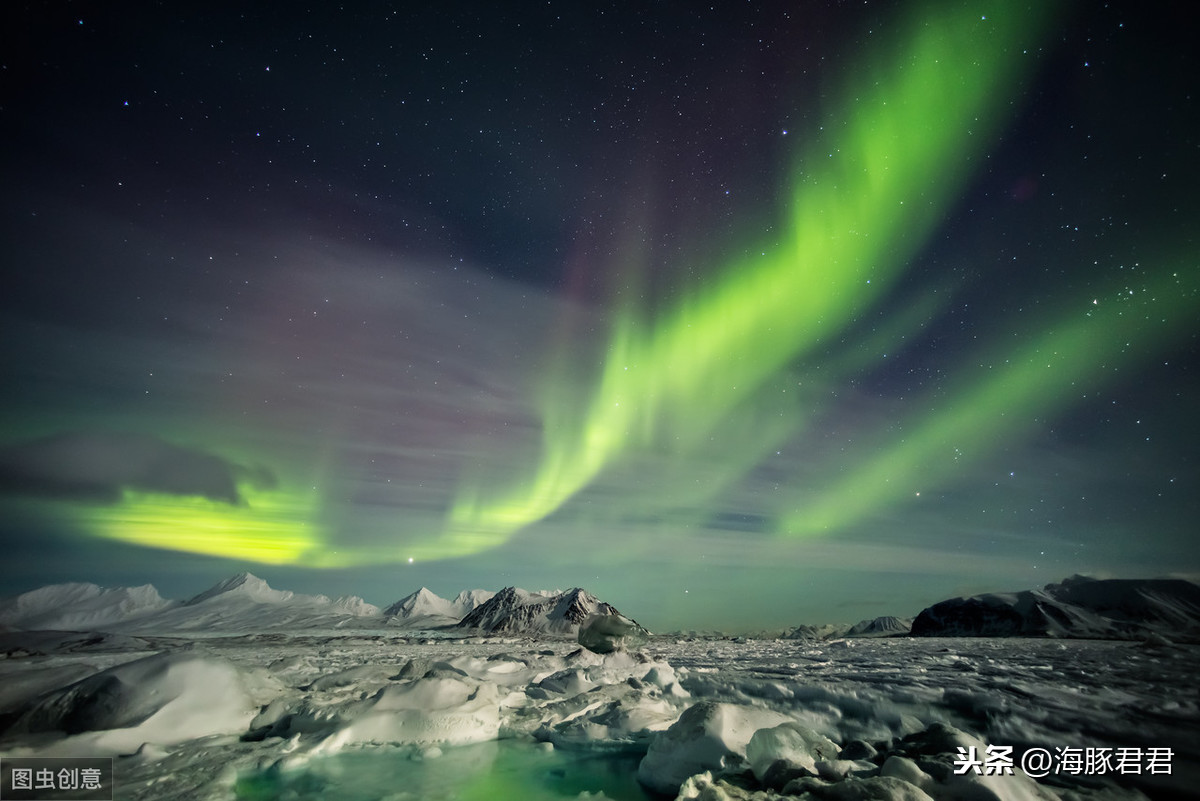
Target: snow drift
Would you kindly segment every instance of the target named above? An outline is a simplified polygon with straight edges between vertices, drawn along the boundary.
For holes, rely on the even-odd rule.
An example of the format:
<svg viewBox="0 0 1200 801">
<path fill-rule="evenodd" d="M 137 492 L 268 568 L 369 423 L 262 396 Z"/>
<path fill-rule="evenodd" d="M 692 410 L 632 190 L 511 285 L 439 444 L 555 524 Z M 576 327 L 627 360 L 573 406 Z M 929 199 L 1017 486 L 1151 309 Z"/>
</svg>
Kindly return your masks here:
<svg viewBox="0 0 1200 801">
<path fill-rule="evenodd" d="M 241 672 L 226 661 L 185 652 L 170 654 L 158 654 L 104 670 L 56 690 L 45 693 L 27 706 L 4 733 L 5 738 L 22 735 L 68 735 L 50 753 L 73 755 L 110 755 L 132 752 L 146 742 L 167 745 L 219 733 L 241 732 L 253 716 L 253 705 L 244 687 Z"/>
</svg>

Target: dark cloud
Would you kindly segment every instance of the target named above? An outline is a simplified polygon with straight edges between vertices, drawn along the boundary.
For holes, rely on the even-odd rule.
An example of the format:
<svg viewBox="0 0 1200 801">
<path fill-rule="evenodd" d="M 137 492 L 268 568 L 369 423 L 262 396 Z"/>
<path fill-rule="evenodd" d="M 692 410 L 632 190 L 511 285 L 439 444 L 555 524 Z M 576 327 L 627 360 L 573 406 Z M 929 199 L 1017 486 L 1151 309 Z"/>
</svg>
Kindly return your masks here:
<svg viewBox="0 0 1200 801">
<path fill-rule="evenodd" d="M 66 432 L 0 448 L 0 493 L 99 502 L 117 502 L 126 489 L 184 496 L 196 496 L 234 505 L 244 503 L 237 486 L 241 480 L 266 489 L 274 485 L 275 477 L 268 468 L 243 466 L 207 452 L 171 444 L 151 435 L 113 432 Z"/>
</svg>

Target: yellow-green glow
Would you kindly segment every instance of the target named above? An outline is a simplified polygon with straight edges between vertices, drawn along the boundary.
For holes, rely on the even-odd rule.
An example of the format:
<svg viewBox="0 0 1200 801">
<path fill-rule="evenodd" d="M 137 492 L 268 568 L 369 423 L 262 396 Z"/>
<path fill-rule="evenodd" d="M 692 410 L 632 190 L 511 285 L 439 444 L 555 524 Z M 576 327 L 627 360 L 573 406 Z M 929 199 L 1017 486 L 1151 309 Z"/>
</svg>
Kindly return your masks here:
<svg viewBox="0 0 1200 801">
<path fill-rule="evenodd" d="M 329 557 L 322 552 L 324 545 L 312 521 L 314 501 L 310 497 L 278 491 L 260 491 L 248 486 L 241 486 L 246 503 L 236 506 L 194 497 L 128 492 L 121 504 L 88 509 L 87 516 L 100 536 L 128 543 L 207 555 L 250 560 L 265 564 L 304 564 L 324 561 Z"/>
<path fill-rule="evenodd" d="M 126 491 L 120 503 L 102 506 L 89 505 L 76 511 L 92 533 L 108 539 L 143 546 L 268 564 L 331 568 L 378 564 L 414 563 L 434 559 L 468 555 L 486 549 L 491 543 L 481 535 L 461 534 L 455 537 L 401 544 L 394 535 L 404 521 L 395 521 L 388 531 L 376 531 L 374 542 L 338 542 L 335 529 L 321 522 L 319 493 L 284 490 L 260 490 L 244 483 L 238 489 L 245 502 L 237 506 L 200 497 Z"/>
<path fill-rule="evenodd" d="M 867 52 L 853 62 L 856 78 L 842 93 L 818 143 L 804 151 L 782 241 L 728 264 L 711 283 L 698 286 L 672 308 L 645 323 L 629 310 L 618 315 L 602 369 L 589 397 L 583 402 L 561 382 L 550 381 L 542 400 L 543 450 L 531 475 L 487 482 L 474 478 L 452 509 L 447 542 L 457 542 L 469 532 L 480 545 L 497 545 L 519 528 L 548 516 L 621 457 L 649 447 L 686 456 L 701 448 L 715 430 L 770 377 L 846 327 L 886 291 L 962 189 L 974 159 L 991 143 L 1001 109 L 1007 109 L 1030 66 L 1049 3 L 1039 3 L 1035 12 L 1002 6 L 999 14 L 985 14 L 976 6 L 950 9 L 935 5 L 908 19 L 893 51 Z M 745 450 L 758 453 L 762 443 L 751 442 Z"/>
<path fill-rule="evenodd" d="M 1194 266 L 1179 258 L 1181 270 L 1161 270 L 1138 289 L 1116 288 L 1093 300 L 1080 299 L 1078 306 L 1052 325 L 1042 326 L 1040 335 L 1028 345 L 1008 352 L 997 350 L 983 356 L 983 366 L 962 378 L 943 400 L 919 404 L 931 410 L 922 418 L 900 424 L 902 434 L 870 456 L 853 459 L 836 485 L 813 492 L 814 500 L 786 517 L 781 529 L 798 535 L 828 532 L 857 522 L 896 502 L 917 500 L 919 492 L 949 480 L 961 466 L 954 458 L 958 452 L 971 459 L 1032 428 L 1038 416 L 1051 415 L 1101 384 L 1133 360 L 1143 360 L 1163 345 L 1193 330 L 1200 311 L 1200 291 Z"/>
<path fill-rule="evenodd" d="M 936 315 L 942 299 L 930 293 L 887 315 L 832 358 L 824 354 L 887 294 L 962 192 L 974 164 L 991 144 L 1032 65 L 1052 4 L 1038 3 L 1034 10 L 926 7 L 892 27 L 892 40 L 852 60 L 853 77 L 837 94 L 819 136 L 801 152 L 779 238 L 727 261 L 663 309 L 651 312 L 626 306 L 616 310 L 600 362 L 590 374 L 571 344 L 556 343 L 558 357 L 536 393 L 543 434 L 536 452 L 512 455 L 501 474 L 486 471 L 500 457 L 489 453 L 463 479 L 442 530 L 412 531 L 403 519 L 372 528 L 367 543 L 339 535 L 317 493 L 242 488 L 245 505 L 231 506 L 195 498 L 127 493 L 125 503 L 91 512 L 103 536 L 136 544 L 270 563 L 325 567 L 414 562 L 467 556 L 501 545 L 517 531 L 549 516 L 613 467 L 631 483 L 621 509 L 680 515 L 693 508 L 702 524 L 707 501 L 761 463 L 764 455 L 829 411 L 819 389 L 867 366 L 887 346 L 918 330 Z M 1113 288 L 1056 315 L 1022 323 L 1027 340 L 979 350 L 948 386 L 915 404 L 923 411 L 863 440 L 841 463 L 821 465 L 829 483 L 786 488 L 792 500 L 760 511 L 776 516 L 779 532 L 799 537 L 839 531 L 955 479 L 965 460 L 980 459 L 1101 384 L 1118 369 L 1174 341 L 1194 324 L 1200 304 L 1188 258 L 1180 253 L 1168 261 L 1180 271 L 1147 269 L 1135 296 Z"/>
</svg>

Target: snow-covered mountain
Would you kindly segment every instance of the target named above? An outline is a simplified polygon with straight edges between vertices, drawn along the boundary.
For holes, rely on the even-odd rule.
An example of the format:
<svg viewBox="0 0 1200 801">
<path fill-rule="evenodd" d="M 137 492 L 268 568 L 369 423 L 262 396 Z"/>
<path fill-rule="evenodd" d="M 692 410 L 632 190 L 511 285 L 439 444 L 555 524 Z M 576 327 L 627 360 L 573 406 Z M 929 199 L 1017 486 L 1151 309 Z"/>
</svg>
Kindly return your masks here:
<svg viewBox="0 0 1200 801">
<path fill-rule="evenodd" d="M 514 587 L 507 587 L 469 613 L 458 623 L 458 627 L 479 629 L 489 632 L 537 633 L 576 633 L 580 624 L 592 615 L 611 615 L 620 614 L 615 608 L 579 588 L 556 594 L 533 593 Z"/>
<path fill-rule="evenodd" d="M 270 604 L 287 602 L 293 599 L 303 599 L 307 596 L 295 596 L 294 592 L 277 590 L 270 587 L 265 580 L 246 572 L 242 572 L 235 575 L 184 602 L 183 606 L 195 606 L 213 600 L 219 600 L 227 602 L 246 601 Z"/>
<path fill-rule="evenodd" d="M 381 615 L 379 608 L 356 597 L 345 597 L 333 600 L 323 595 L 306 595 L 271 588 L 263 579 L 248 573 L 239 573 L 175 607 L 138 621 L 131 621 L 119 627 L 122 631 L 254 631 L 294 627 L 315 628 L 339 628 Z"/>
<path fill-rule="evenodd" d="M 425 618 L 445 618 L 455 623 L 464 615 L 456 603 L 440 597 L 425 587 L 421 588 L 386 608 L 383 613 L 387 616 L 409 620 Z"/>
<path fill-rule="evenodd" d="M 463 590 L 454 598 L 453 603 L 459 611 L 459 617 L 461 618 L 486 602 L 496 595 L 495 591 L 480 589 L 473 589 L 471 590 Z"/>
<path fill-rule="evenodd" d="M 395 624 L 410 625 L 420 622 L 426 625 L 450 625 L 458 622 L 467 614 L 494 596 L 494 592 L 480 589 L 462 590 L 452 601 L 443 598 L 424 587 L 389 606 L 382 612 Z"/>
<path fill-rule="evenodd" d="M 105 588 L 89 583 L 68 583 L 47 586 L 0 601 L 0 626 L 23 629 L 73 630 L 103 627 L 116 622 L 137 620 L 171 608 L 180 602 L 162 599 L 156 589 L 150 584 L 129 588 Z"/>
<path fill-rule="evenodd" d="M 127 633 L 203 632 L 207 633 L 250 632 L 290 629 L 373 628 L 391 627 L 431 629 L 460 625 L 489 631 L 571 633 L 591 614 L 616 614 L 616 610 L 578 588 L 567 592 L 530 592 L 510 587 L 498 594 L 482 589 L 464 590 L 450 601 L 423 587 L 383 610 L 354 595 L 333 600 L 323 595 L 305 595 L 270 587 L 266 581 L 249 573 L 239 573 L 184 601 L 163 600 L 153 586 L 107 589 L 91 584 L 52 585 L 0 601 L 0 630 L 100 630 Z"/>
<path fill-rule="evenodd" d="M 104 630 L 128 632 L 209 631 L 253 631 L 294 626 L 310 628 L 342 627 L 350 623 L 382 616 L 379 608 L 357 597 L 345 597 L 334 600 L 322 595 L 301 595 L 271 588 L 263 579 L 248 573 L 240 573 L 183 602 L 163 600 L 152 585 L 130 588 L 102 588 L 92 584 L 70 584 L 52 585 L 0 601 L 0 625 L 24 630 Z"/>
<path fill-rule="evenodd" d="M 359 596 L 340 596 L 331 602 L 333 608 L 343 613 L 357 617 L 367 617 L 379 614 L 379 608 L 376 606 L 367 602 Z"/>
<path fill-rule="evenodd" d="M 923 610 L 912 623 L 913 636 L 1046 636 L 1107 639 L 1140 639 L 1153 634 L 1200 641 L 1200 585 L 1182 579 L 1097 579 L 1076 575 L 1057 584 L 1050 584 L 1040 590 L 1028 590 L 1012 593 L 992 593 L 943 601 Z"/>
<path fill-rule="evenodd" d="M 782 639 L 789 639 L 816 642 L 833 640 L 848 637 L 886 637 L 908 635 L 913 619 L 890 616 L 882 616 L 872 619 L 865 619 L 852 626 L 837 624 L 801 625 L 781 635 Z"/>
<path fill-rule="evenodd" d="M 803 624 L 782 635 L 782 639 L 788 639 L 806 641 L 818 641 L 836 639 L 845 636 L 846 630 L 845 625 L 825 624 Z"/>
<path fill-rule="evenodd" d="M 913 618 L 901 618 L 894 616 L 882 616 L 873 619 L 861 621 L 853 626 L 846 632 L 846 636 L 863 637 L 881 637 L 906 635 L 910 632 Z"/>
</svg>

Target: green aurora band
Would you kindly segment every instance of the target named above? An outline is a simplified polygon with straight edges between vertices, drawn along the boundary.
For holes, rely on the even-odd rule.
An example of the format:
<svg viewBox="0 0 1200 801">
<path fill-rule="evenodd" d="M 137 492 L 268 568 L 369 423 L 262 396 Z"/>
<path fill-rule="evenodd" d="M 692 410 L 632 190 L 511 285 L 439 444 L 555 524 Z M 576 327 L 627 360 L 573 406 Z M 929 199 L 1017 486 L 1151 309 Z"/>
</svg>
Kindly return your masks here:
<svg viewBox="0 0 1200 801">
<path fill-rule="evenodd" d="M 1123 285 L 1077 307 L 1058 321 L 1041 327 L 1041 333 L 1022 348 L 984 353 L 980 367 L 963 376 L 941 398 L 931 397 L 914 405 L 931 410 L 922 418 L 895 427 L 904 433 L 883 444 L 872 443 L 870 457 L 849 457 L 844 472 L 834 466 L 830 472 L 844 476 L 837 483 L 814 492 L 810 502 L 784 516 L 782 531 L 792 534 L 817 534 L 842 529 L 889 505 L 914 499 L 923 489 L 949 480 L 962 468 L 955 460 L 956 452 L 974 460 L 992 452 L 998 444 L 1018 438 L 1037 425 L 1038 418 L 1054 414 L 1100 386 L 1129 364 L 1144 363 L 1156 352 L 1192 331 L 1200 305 L 1200 288 L 1194 264 L 1178 258 L 1179 270 L 1147 274 L 1136 289 Z"/>
<path fill-rule="evenodd" d="M 973 164 L 989 145 L 1031 70 L 1051 13 L 1043 2 L 1034 13 L 1002 5 L 998 14 L 982 14 L 975 4 L 957 8 L 934 7 L 905 21 L 895 51 L 870 53 L 856 60 L 858 79 L 847 86 L 822 139 L 802 157 L 783 243 L 728 265 L 712 283 L 694 290 L 673 308 L 647 323 L 627 309 L 617 316 L 605 362 L 590 399 L 578 404 L 566 380 L 550 385 L 543 397 L 544 449 L 533 477 L 492 494 L 473 484 L 466 488 L 452 511 L 449 532 L 442 542 L 455 552 L 460 539 L 499 545 L 513 532 L 554 512 L 620 458 L 655 447 L 685 458 L 703 449 L 715 430 L 775 376 L 854 323 L 875 302 L 885 295 L 964 189 Z M 750 466 L 778 436 L 750 437 L 734 460 Z"/>
<path fill-rule="evenodd" d="M 236 507 L 199 499 L 129 494 L 123 503 L 82 514 L 101 536 L 138 544 L 270 563 L 330 567 L 463 557 L 502 545 L 522 529 L 549 516 L 615 466 L 635 472 L 648 462 L 657 472 L 620 501 L 624 508 L 669 512 L 696 507 L 747 473 L 782 441 L 809 426 L 820 412 L 815 393 L 794 390 L 780 402 L 781 375 L 819 369 L 822 380 L 855 373 L 867 348 L 835 360 L 820 355 L 886 296 L 961 194 L 1018 98 L 1056 13 L 1052 3 L 1036 3 L 1031 10 L 1000 2 L 986 13 L 977 4 L 934 4 L 895 23 L 892 43 L 860 56 L 818 141 L 801 154 L 782 240 L 731 261 L 669 308 L 652 315 L 626 306 L 616 312 L 602 366 L 581 384 L 578 352 L 568 349 L 547 373 L 538 395 L 543 434 L 537 453 L 502 460 L 516 469 L 466 473 L 441 531 L 387 533 L 387 545 L 335 542 L 327 515 L 334 498 L 320 498 L 297 480 L 270 491 L 241 487 L 247 503 Z M 977 355 L 980 368 L 958 375 L 956 384 L 914 406 L 929 411 L 919 419 L 905 420 L 825 472 L 834 478 L 827 486 L 794 487 L 793 508 L 768 509 L 780 534 L 799 537 L 836 532 L 955 478 L 954 448 L 977 460 L 1029 429 L 1035 417 L 1061 411 L 1090 387 L 1100 386 L 1118 369 L 1168 346 L 1189 332 L 1200 304 L 1191 254 L 1170 253 L 1158 264 L 1141 267 L 1142 286 L 1115 285 L 1057 317 L 1042 320 L 1019 348 L 1008 344 Z M 927 298 L 883 321 L 878 336 L 894 344 L 935 317 L 938 303 Z M 709 481 L 695 481 L 699 462 L 707 466 Z"/>
</svg>

